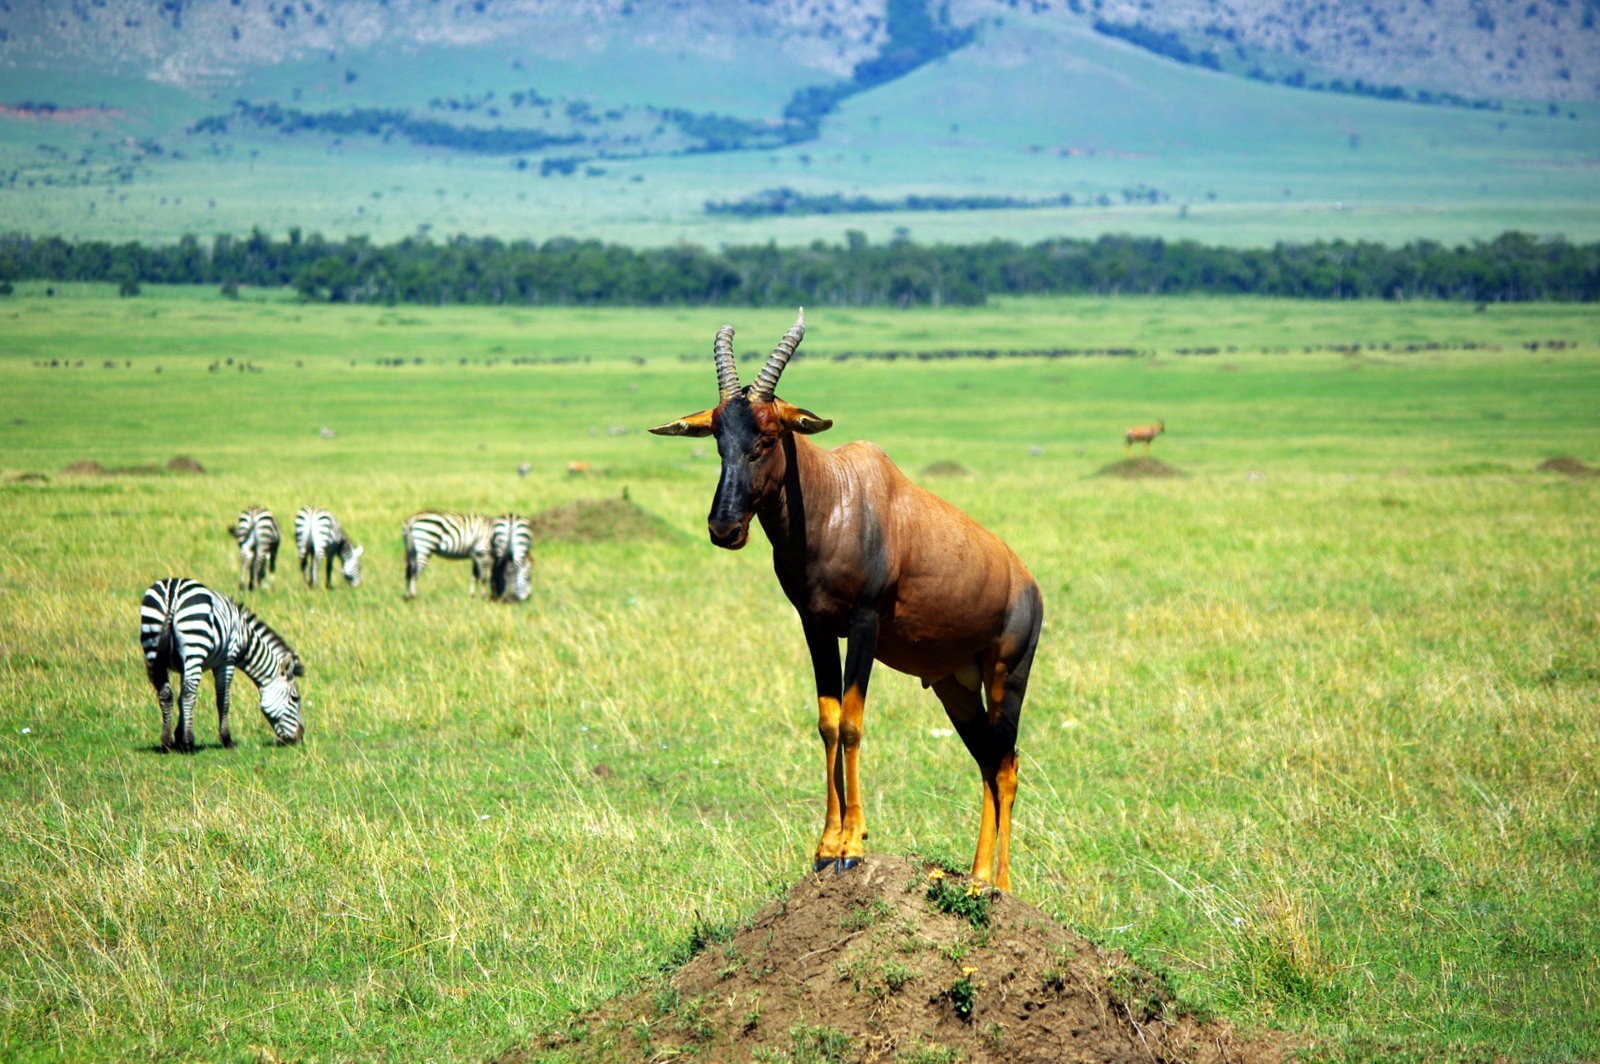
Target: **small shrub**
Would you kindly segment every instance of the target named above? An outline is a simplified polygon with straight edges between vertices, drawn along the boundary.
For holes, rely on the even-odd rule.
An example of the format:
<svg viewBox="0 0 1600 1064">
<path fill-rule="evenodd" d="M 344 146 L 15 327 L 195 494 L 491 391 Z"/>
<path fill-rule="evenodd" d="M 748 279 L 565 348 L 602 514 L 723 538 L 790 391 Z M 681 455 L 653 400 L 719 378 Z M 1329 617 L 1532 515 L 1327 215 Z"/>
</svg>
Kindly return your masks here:
<svg viewBox="0 0 1600 1064">
<path fill-rule="evenodd" d="M 975 927 L 986 927 L 990 918 L 995 890 L 977 881 L 969 881 L 964 887 L 953 882 L 942 869 L 936 868 L 928 873 L 929 884 L 925 895 L 941 911 L 962 917 Z"/>
</svg>

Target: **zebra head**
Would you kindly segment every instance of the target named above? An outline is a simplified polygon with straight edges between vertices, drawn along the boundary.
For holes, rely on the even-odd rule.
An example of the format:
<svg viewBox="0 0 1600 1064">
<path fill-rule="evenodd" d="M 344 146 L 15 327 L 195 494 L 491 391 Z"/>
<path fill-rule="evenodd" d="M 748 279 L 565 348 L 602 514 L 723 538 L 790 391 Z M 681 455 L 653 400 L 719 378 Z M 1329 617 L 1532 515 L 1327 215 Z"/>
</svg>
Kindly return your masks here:
<svg viewBox="0 0 1600 1064">
<path fill-rule="evenodd" d="M 262 712 L 271 725 L 281 745 L 291 745 L 302 740 L 304 729 L 300 714 L 301 698 L 296 678 L 304 675 L 304 668 L 298 656 L 291 653 L 279 661 L 267 683 L 262 686 L 260 703 Z"/>
<path fill-rule="evenodd" d="M 343 575 L 352 587 L 360 586 L 361 578 L 360 558 L 365 548 L 357 546 L 346 551 L 341 559 Z"/>
<path fill-rule="evenodd" d="M 513 601 L 522 602 L 529 598 L 531 594 L 531 563 L 527 558 L 513 564 L 511 595 Z"/>
</svg>

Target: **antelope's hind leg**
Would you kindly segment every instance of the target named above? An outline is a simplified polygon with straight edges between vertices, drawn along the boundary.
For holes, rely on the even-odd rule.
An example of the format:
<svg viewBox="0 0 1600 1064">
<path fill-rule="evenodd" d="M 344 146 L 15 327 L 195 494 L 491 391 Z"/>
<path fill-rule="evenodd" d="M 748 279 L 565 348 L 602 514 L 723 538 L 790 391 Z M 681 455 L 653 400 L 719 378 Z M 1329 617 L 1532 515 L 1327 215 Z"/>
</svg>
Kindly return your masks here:
<svg viewBox="0 0 1600 1064">
<path fill-rule="evenodd" d="M 1042 604 L 1035 587 L 1015 602 L 1004 634 L 981 660 L 930 685 L 979 768 L 982 779 L 982 803 L 979 835 L 971 874 L 974 879 L 1009 891 L 1009 857 L 1011 814 L 1017 790 L 1016 739 L 1021 710 L 1042 619 Z"/>
</svg>

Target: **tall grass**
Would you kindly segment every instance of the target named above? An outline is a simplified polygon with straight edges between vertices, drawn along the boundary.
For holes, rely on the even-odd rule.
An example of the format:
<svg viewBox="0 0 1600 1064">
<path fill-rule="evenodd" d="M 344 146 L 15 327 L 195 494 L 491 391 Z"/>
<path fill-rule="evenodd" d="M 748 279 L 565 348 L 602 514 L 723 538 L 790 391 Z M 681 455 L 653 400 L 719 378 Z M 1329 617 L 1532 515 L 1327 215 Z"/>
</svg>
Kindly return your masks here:
<svg viewBox="0 0 1600 1064">
<path fill-rule="evenodd" d="M 805 651 L 760 544 L 730 556 L 703 539 L 715 456 L 637 430 L 704 405 L 714 385 L 706 349 L 722 314 L 347 309 L 161 299 L 23 298 L 6 306 L 0 506 L 0 1056 L 480 1057 L 533 1034 L 678 957 L 697 926 L 735 919 L 803 873 L 820 824 L 820 766 Z M 1048 619 L 1022 724 L 1023 777 L 1013 866 L 1017 892 L 1104 942 L 1167 969 L 1190 1002 L 1305 1033 L 1336 1054 L 1588 1059 L 1598 1055 L 1600 835 L 1593 824 L 1600 773 L 1596 483 L 1533 471 L 1555 453 L 1600 463 L 1600 374 L 1588 318 L 1563 308 L 1315 307 L 1247 301 L 1028 302 L 976 313 L 818 315 L 784 395 L 839 421 L 824 442 L 875 438 L 909 471 L 953 459 L 971 474 L 929 483 L 1010 541 L 1042 583 Z M 136 598 L 154 577 L 184 572 L 231 592 L 237 569 L 225 524 L 246 504 L 332 506 L 368 554 L 362 588 L 306 591 L 285 553 L 274 589 L 248 599 L 307 659 L 305 746 L 278 750 L 241 685 L 233 751 L 217 749 L 205 686 L 193 758 L 156 753 L 159 716 L 138 660 Z M 966 861 L 977 825 L 978 776 L 932 699 L 909 677 L 875 674 L 863 763 L 873 847 Z M 467 600 L 465 567 L 438 560 L 404 602 L 399 521 L 425 504 L 529 511 L 622 493 L 677 531 L 662 538 L 536 543 L 535 598 L 517 608 Z M 841 351 L 1033 346 L 1079 322 L 1077 335 L 1151 350 L 1143 358 L 938 362 L 831 361 Z M 1170 425 L 1154 456 L 1193 475 L 1161 483 L 1091 477 L 1122 454 L 1121 427 L 1159 416 Z M 72 460 L 157 464 L 182 451 L 208 466 L 206 476 L 78 477 L 58 472 Z M 741 312 L 740 350 L 762 356 L 790 313 Z M 576 352 L 573 364 L 510 365 L 522 350 Z M 1501 348 L 1404 352 L 1397 344 L 1469 341 Z M 1173 357 L 1203 335 L 1225 348 L 1216 358 Z M 1305 353 L 1304 344 L 1355 341 L 1376 349 Z M 230 356 L 265 372 L 206 368 Z"/>
</svg>

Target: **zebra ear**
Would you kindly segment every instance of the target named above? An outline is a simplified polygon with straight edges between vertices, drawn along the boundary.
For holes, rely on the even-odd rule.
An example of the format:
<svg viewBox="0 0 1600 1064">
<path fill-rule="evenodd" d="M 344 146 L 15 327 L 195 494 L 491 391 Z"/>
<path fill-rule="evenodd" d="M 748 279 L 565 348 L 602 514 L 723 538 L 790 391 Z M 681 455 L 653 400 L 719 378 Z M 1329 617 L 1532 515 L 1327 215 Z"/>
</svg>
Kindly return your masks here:
<svg viewBox="0 0 1600 1064">
<path fill-rule="evenodd" d="M 365 548 L 361 546 L 356 546 L 353 551 L 353 557 L 359 558 L 362 554 Z"/>
</svg>

